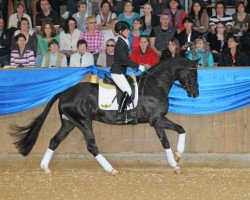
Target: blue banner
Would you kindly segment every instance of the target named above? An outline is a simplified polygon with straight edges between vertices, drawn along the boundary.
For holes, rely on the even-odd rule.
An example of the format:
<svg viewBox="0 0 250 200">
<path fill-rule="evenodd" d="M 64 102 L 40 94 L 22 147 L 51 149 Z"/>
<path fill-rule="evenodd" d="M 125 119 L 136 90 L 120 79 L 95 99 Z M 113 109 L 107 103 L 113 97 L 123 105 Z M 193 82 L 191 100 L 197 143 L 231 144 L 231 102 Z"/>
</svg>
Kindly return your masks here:
<svg viewBox="0 0 250 200">
<path fill-rule="evenodd" d="M 85 77 L 88 73 L 97 74 L 102 78 L 104 73 L 108 73 L 109 69 L 105 68 L 98 68 L 94 66 L 84 68 L 56 68 L 44 69 L 40 68 L 34 69 L 30 69 L 0 70 L 0 115 L 10 114 L 28 110 L 46 103 L 56 94 L 76 84 Z M 172 112 L 186 114 L 211 114 L 239 109 L 250 105 L 250 68 L 212 68 L 208 69 L 198 69 L 198 78 L 200 94 L 198 98 L 192 99 L 194 98 L 187 97 L 187 93 L 182 89 L 174 85 L 173 86 L 169 95 L 170 106 L 169 111 Z M 136 76 L 140 74 L 140 72 L 135 72 Z M 134 71 L 130 69 L 130 72 Z"/>
</svg>

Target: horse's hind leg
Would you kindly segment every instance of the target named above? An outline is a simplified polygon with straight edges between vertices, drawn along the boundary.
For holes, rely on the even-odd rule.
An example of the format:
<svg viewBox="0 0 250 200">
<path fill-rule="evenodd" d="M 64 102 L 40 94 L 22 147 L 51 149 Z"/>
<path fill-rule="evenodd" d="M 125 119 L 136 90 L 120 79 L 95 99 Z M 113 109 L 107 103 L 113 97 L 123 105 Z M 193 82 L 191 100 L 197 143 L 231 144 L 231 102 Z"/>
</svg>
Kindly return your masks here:
<svg viewBox="0 0 250 200">
<path fill-rule="evenodd" d="M 51 172 L 49 168 L 49 164 L 54 152 L 54 151 L 59 145 L 68 135 L 75 127 L 75 125 L 73 125 L 73 123 L 68 120 L 64 120 L 62 121 L 62 125 L 61 127 L 55 136 L 50 140 L 50 144 L 49 147 L 46 152 L 41 162 L 41 164 L 40 166 L 47 174 Z"/>
<path fill-rule="evenodd" d="M 90 120 L 86 120 L 77 127 L 80 129 L 84 136 L 88 151 L 95 157 L 98 162 L 103 168 L 106 172 L 110 173 L 113 175 L 114 175 L 119 172 L 112 167 L 112 166 L 106 159 L 102 154 L 100 154 L 97 146 L 95 141 L 95 137 L 92 128 L 92 123 Z"/>
</svg>

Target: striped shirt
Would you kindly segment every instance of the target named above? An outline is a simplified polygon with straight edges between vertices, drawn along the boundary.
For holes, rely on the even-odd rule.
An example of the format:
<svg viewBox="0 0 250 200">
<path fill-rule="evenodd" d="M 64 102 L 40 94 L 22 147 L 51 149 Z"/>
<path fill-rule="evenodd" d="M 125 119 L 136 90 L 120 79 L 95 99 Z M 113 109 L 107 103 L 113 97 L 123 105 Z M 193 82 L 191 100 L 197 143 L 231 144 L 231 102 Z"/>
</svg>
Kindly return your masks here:
<svg viewBox="0 0 250 200">
<path fill-rule="evenodd" d="M 232 26 L 232 22 L 233 20 L 231 15 L 228 15 L 226 14 L 221 18 L 216 15 L 212 16 L 209 20 L 209 24 L 210 26 L 213 25 L 217 25 L 218 22 L 222 22 L 226 25 L 224 26 L 230 26 L 228 25 Z"/>
<path fill-rule="evenodd" d="M 33 67 L 35 66 L 35 61 L 34 52 L 31 50 L 26 50 L 28 49 L 24 50 L 23 54 L 21 56 L 19 50 L 13 50 L 11 53 L 10 65 L 15 66 Z"/>
<path fill-rule="evenodd" d="M 95 30 L 95 33 L 92 35 L 91 35 L 86 31 L 88 30 L 84 31 L 83 31 L 80 36 L 80 39 L 82 39 L 86 40 L 88 45 L 87 46 L 87 51 L 92 53 L 92 52 L 96 53 L 100 53 L 102 51 L 103 47 L 104 40 L 104 36 L 102 32 L 98 30 Z"/>
</svg>

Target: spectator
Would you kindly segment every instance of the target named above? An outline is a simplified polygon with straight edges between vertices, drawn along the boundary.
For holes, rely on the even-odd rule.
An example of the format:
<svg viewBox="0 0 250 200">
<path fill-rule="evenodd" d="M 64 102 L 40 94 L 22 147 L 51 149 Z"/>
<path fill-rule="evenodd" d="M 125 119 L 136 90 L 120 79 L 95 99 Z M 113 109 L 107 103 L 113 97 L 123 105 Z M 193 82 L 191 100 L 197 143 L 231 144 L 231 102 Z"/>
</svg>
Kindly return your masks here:
<svg viewBox="0 0 250 200">
<path fill-rule="evenodd" d="M 124 1 L 122 0 L 113 0 L 114 8 L 115 13 L 118 15 L 121 15 L 119 14 L 123 13 L 124 9 Z"/>
<path fill-rule="evenodd" d="M 77 43 L 80 37 L 81 31 L 77 29 L 76 30 L 77 23 L 74 17 L 69 17 L 66 21 L 65 23 L 64 30 L 60 32 L 60 51 L 64 53 L 66 55 L 68 63 L 69 64 L 70 57 L 73 53 L 77 52 Z"/>
<path fill-rule="evenodd" d="M 204 9 L 204 4 L 202 4 L 202 2 L 198 0 L 195 0 L 192 5 L 190 9 L 189 15 L 192 19 L 194 23 L 193 28 L 195 30 L 201 33 L 206 33 L 208 31 L 209 23 L 209 17 L 205 8 Z"/>
<path fill-rule="evenodd" d="M 222 54 L 219 58 L 218 66 L 230 66 L 234 67 L 239 66 L 248 66 L 248 58 L 246 54 L 240 50 L 239 38 L 235 36 L 231 35 L 228 38 L 227 45 L 228 47 Z"/>
<path fill-rule="evenodd" d="M 45 21 L 51 21 L 57 31 L 58 32 L 60 24 L 59 17 L 57 13 L 51 9 L 51 6 L 49 0 L 41 0 L 40 3 L 40 4 L 42 11 L 37 14 L 36 17 L 36 27 L 37 33 L 41 34 L 41 27 Z"/>
<path fill-rule="evenodd" d="M 139 47 L 139 44 L 140 36 L 145 35 L 147 34 L 143 31 L 142 30 L 143 23 L 141 19 L 139 18 L 135 18 L 133 22 L 133 29 L 134 30 L 130 31 L 129 42 L 131 50 L 132 50 Z"/>
<path fill-rule="evenodd" d="M 97 64 L 98 66 L 105 67 L 111 67 L 112 63 L 113 65 L 114 59 L 114 49 L 116 41 L 113 39 L 109 39 L 108 41 L 107 39 L 105 50 L 100 53 L 98 57 Z"/>
<path fill-rule="evenodd" d="M 3 17 L 4 23 L 4 27 L 7 28 L 8 20 L 8 4 L 9 0 L 0 0 L 0 17 Z"/>
<path fill-rule="evenodd" d="M 161 58 L 162 50 L 164 50 L 168 44 L 168 41 L 172 39 L 174 36 L 176 32 L 176 29 L 172 27 L 169 27 L 169 17 L 167 14 L 163 13 L 160 17 L 160 25 L 153 28 L 150 34 L 150 44 L 152 49 L 155 50 L 155 51 L 159 58 L 160 56 Z"/>
<path fill-rule="evenodd" d="M 30 15 L 30 21 L 34 21 L 32 19 L 33 15 L 32 17 L 33 13 L 32 15 L 32 4 L 31 2 L 33 1 L 27 0 L 12 0 L 13 6 L 14 7 L 15 7 L 17 3 L 22 3 L 24 7 L 25 11 L 26 9 L 26 13 L 29 17 Z M 30 24 L 30 27 L 32 27 L 32 24 Z"/>
<path fill-rule="evenodd" d="M 95 63 L 96 63 L 99 53 L 102 51 L 103 47 L 103 45 L 104 37 L 102 32 L 96 29 L 96 21 L 95 17 L 91 16 L 89 16 L 86 21 L 87 23 L 87 29 L 83 32 L 81 33 L 80 38 L 86 40 L 88 44 L 87 49 L 87 51 L 93 54 L 95 59 Z"/>
<path fill-rule="evenodd" d="M 216 4 L 216 15 L 212 16 L 209 21 L 210 28 L 210 32 L 213 33 L 215 33 L 215 28 L 218 22 L 222 22 L 226 25 L 227 29 L 227 32 L 230 32 L 232 27 L 232 16 L 225 13 L 226 7 L 224 2 L 222 1 L 217 1 Z"/>
<path fill-rule="evenodd" d="M 102 0 L 101 6 L 101 10 L 100 15 L 99 13 L 96 17 L 96 21 L 98 26 L 98 29 L 103 31 L 112 29 L 111 22 L 113 21 L 111 20 L 117 17 L 115 13 L 111 12 L 111 5 L 108 1 L 104 0 L 103 2 Z"/>
<path fill-rule="evenodd" d="M 235 13 L 232 15 L 233 21 L 233 31 L 234 35 L 238 36 L 242 36 L 244 32 L 248 29 L 248 25 L 250 20 L 250 15 L 245 12 L 245 8 L 246 9 L 243 1 L 239 1 L 238 3 L 237 1 Z"/>
<path fill-rule="evenodd" d="M 216 26 L 215 32 L 214 34 L 210 33 L 209 32 L 207 39 L 208 37 L 208 41 L 210 44 L 210 49 L 212 52 L 214 59 L 215 62 L 218 62 L 218 60 L 223 50 L 225 50 L 227 46 L 226 39 L 227 35 L 226 28 L 223 22 L 218 22 Z"/>
<path fill-rule="evenodd" d="M 57 40 L 53 39 L 48 43 L 48 46 L 49 52 L 46 53 L 43 57 L 43 58 L 42 62 L 41 67 L 51 68 L 49 67 L 67 67 L 67 60 L 65 54 L 59 51 L 59 42 Z"/>
<path fill-rule="evenodd" d="M 112 29 L 106 30 L 104 34 L 104 45 L 106 44 L 107 40 L 112 39 L 114 39 L 116 41 L 118 40 L 118 36 L 114 29 L 115 28 L 115 24 L 120 20 L 117 18 L 113 18 L 115 19 L 112 19 L 111 25 Z"/>
<path fill-rule="evenodd" d="M 34 67 L 35 65 L 35 61 L 34 52 L 26 47 L 26 37 L 24 34 L 20 33 L 15 36 L 15 40 L 17 44 L 17 49 L 13 50 L 12 49 L 10 63 L 11 66 L 26 67 Z"/>
<path fill-rule="evenodd" d="M 70 16 L 74 14 L 72 13 L 76 13 L 77 10 L 76 10 L 79 0 L 66 0 L 66 5 L 67 9 L 64 14 L 61 15 L 62 18 L 66 19 Z"/>
<path fill-rule="evenodd" d="M 18 22 L 18 30 L 14 32 L 14 34 L 12 38 L 11 49 L 12 50 L 13 50 L 17 48 L 17 45 L 15 37 L 17 35 L 20 33 L 24 34 L 25 35 L 26 47 L 27 49 L 32 50 L 35 56 L 37 55 L 38 43 L 37 39 L 37 35 L 29 26 L 29 22 L 27 18 L 21 18 Z"/>
<path fill-rule="evenodd" d="M 58 2 L 58 0 L 53 0 L 49 0 L 49 2 L 53 11 L 55 11 L 57 14 L 59 18 L 60 14 L 60 7 L 62 1 L 63 3 L 63 0 L 59 0 L 61 2 Z M 41 12 L 42 10 L 40 4 L 41 0 L 36 0 L 36 8 L 37 12 Z"/>
<path fill-rule="evenodd" d="M 77 28 L 81 31 L 85 31 L 86 27 L 86 19 L 89 15 L 89 13 L 87 11 L 87 5 L 85 1 L 79 1 L 77 4 L 78 10 L 79 11 L 71 16 L 74 17 L 76 19 L 77 23 Z"/>
<path fill-rule="evenodd" d="M 206 41 L 204 37 L 198 37 L 197 40 L 196 38 L 192 47 L 191 51 L 188 52 L 187 57 L 187 58 L 191 60 L 195 60 L 199 59 L 198 63 L 200 66 L 207 67 L 213 67 L 214 65 L 213 55 L 212 54 L 210 50 L 209 46 Z"/>
<path fill-rule="evenodd" d="M 243 35 L 241 38 L 241 44 L 244 51 L 250 56 L 250 22 L 248 25 L 248 29 Z M 250 66 L 250 63 L 249 64 Z"/>
<path fill-rule="evenodd" d="M 164 49 L 162 53 L 162 56 L 160 57 L 160 61 L 164 60 L 168 58 L 176 58 L 185 57 L 182 54 L 182 53 L 179 41 L 177 38 L 174 38 L 170 40 L 168 44 L 167 49 Z"/>
<path fill-rule="evenodd" d="M 133 12 L 133 7 L 131 1 L 128 0 L 124 2 L 124 12 L 117 17 L 122 21 L 124 21 L 128 22 L 131 27 L 132 27 L 133 23 L 133 20 L 136 18 L 140 18 L 140 15 L 137 13 Z"/>
<path fill-rule="evenodd" d="M 77 47 L 78 51 L 75 53 L 71 55 L 70 63 L 70 67 L 85 67 L 89 66 L 94 65 L 94 59 L 93 54 L 90 53 L 86 51 L 87 49 L 87 41 L 85 40 L 79 40 L 77 43 Z"/>
<path fill-rule="evenodd" d="M 179 33 L 184 30 L 184 27 L 182 22 L 183 20 L 187 15 L 181 8 L 180 1 L 178 0 L 170 0 L 169 3 L 169 9 L 166 10 L 166 12 L 169 16 L 169 20 L 170 20 L 169 26 L 174 28 L 178 31 L 176 32 Z"/>
<path fill-rule="evenodd" d="M 140 36 L 139 45 L 140 46 L 134 49 L 133 50 L 130 56 L 131 61 L 132 61 L 138 64 L 142 64 L 148 68 L 152 67 L 152 66 L 157 64 L 159 61 L 158 57 L 157 56 L 155 51 L 151 48 L 149 44 L 150 44 L 149 38 L 145 35 L 141 35 L 143 36 Z"/>
<path fill-rule="evenodd" d="M 8 26 L 9 29 L 13 29 L 13 31 L 16 31 L 17 30 L 17 26 L 18 22 L 21 18 L 25 18 L 28 19 L 30 29 L 32 29 L 32 25 L 31 18 L 28 14 L 25 13 L 25 7 L 23 3 L 21 2 L 17 2 L 15 5 L 15 9 L 14 11 L 15 13 L 11 15 L 10 14 Z"/>
<path fill-rule="evenodd" d="M 190 50 L 190 48 L 195 39 L 199 37 L 202 34 L 193 29 L 193 22 L 192 18 L 188 17 L 187 17 L 183 19 L 183 24 L 185 28 L 184 30 L 177 35 L 177 39 L 179 40 L 181 48 L 183 52 L 184 53 Z"/>
<path fill-rule="evenodd" d="M 153 28 L 160 25 L 160 20 L 159 16 L 158 16 L 151 11 L 153 11 L 152 6 L 150 3 L 146 3 L 145 5 L 144 3 L 143 9 L 145 16 L 144 14 L 141 18 L 143 22 L 143 26 L 142 30 L 149 36 Z"/>
<path fill-rule="evenodd" d="M 9 65 L 10 57 L 10 49 L 11 35 L 9 31 L 4 27 L 4 21 L 3 17 L 0 16 L 0 67 L 4 67 L 5 65 Z"/>
<path fill-rule="evenodd" d="M 155 14 L 159 16 L 163 13 L 164 13 L 164 9 L 166 9 L 168 7 L 169 3 L 169 1 L 167 0 L 150 0 L 150 2 L 152 5 L 153 10 Z"/>
</svg>

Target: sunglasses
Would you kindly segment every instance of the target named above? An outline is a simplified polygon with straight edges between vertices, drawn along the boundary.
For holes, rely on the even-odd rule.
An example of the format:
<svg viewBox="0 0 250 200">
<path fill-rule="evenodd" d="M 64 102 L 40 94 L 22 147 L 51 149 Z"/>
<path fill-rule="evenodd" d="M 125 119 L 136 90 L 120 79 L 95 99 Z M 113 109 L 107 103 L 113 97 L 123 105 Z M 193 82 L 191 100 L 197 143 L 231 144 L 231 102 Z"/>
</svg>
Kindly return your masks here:
<svg viewBox="0 0 250 200">
<path fill-rule="evenodd" d="M 114 47 L 116 45 L 112 45 L 108 44 L 105 46 L 110 47 Z"/>
</svg>

